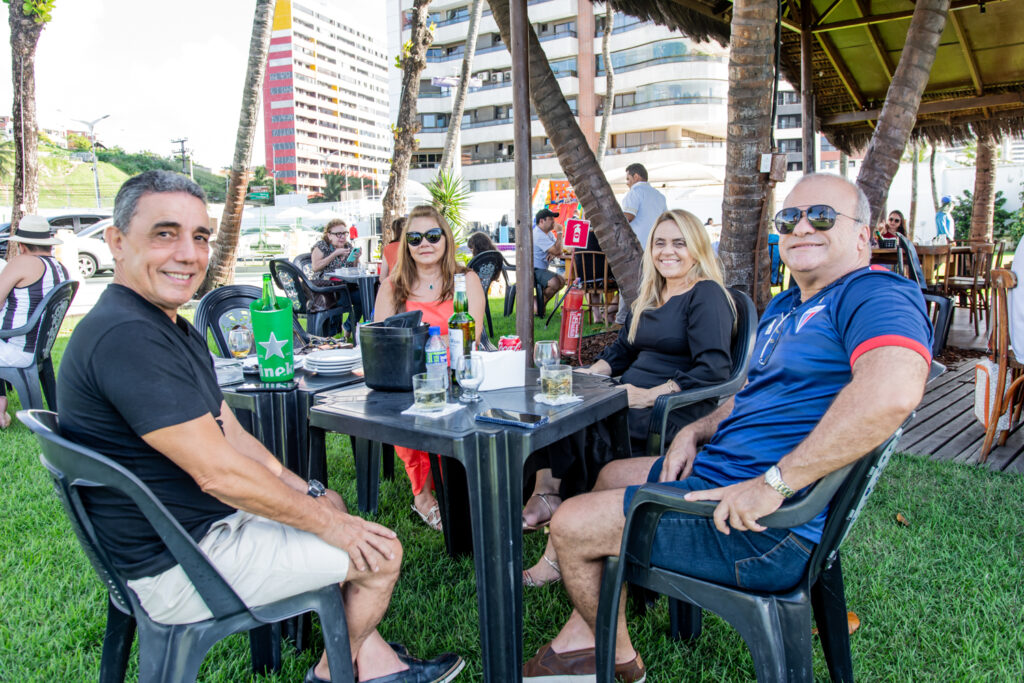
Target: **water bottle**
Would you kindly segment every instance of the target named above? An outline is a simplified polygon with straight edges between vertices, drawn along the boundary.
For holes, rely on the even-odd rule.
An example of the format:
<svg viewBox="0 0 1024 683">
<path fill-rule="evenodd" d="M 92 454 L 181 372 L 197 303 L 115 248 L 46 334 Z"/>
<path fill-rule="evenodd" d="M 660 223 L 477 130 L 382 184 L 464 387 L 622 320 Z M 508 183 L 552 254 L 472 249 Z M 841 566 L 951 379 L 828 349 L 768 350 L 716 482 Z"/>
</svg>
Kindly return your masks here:
<svg viewBox="0 0 1024 683">
<path fill-rule="evenodd" d="M 439 376 L 444 377 L 444 383 L 446 389 L 448 386 L 448 374 L 447 347 L 444 341 L 441 339 L 439 326 L 430 326 L 428 340 L 425 348 L 426 366 L 426 372 L 430 377 Z"/>
</svg>

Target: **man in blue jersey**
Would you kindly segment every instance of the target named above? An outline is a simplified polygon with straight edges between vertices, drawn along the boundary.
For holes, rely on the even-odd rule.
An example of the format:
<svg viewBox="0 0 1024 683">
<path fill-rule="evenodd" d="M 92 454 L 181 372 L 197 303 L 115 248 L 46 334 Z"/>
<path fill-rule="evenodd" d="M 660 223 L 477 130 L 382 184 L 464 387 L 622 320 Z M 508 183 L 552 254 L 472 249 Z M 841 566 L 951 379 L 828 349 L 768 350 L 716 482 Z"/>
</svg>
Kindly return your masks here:
<svg viewBox="0 0 1024 683">
<path fill-rule="evenodd" d="M 788 589 L 799 580 L 821 535 L 825 514 L 795 529 L 767 529 L 757 522 L 788 498 L 833 471 L 863 456 L 890 436 L 921 400 L 930 362 L 931 328 L 919 289 L 907 279 L 870 267 L 870 209 L 866 197 L 855 185 L 837 176 L 813 173 L 799 180 L 775 218 L 782 258 L 798 285 L 775 297 L 762 316 L 745 388 L 712 414 L 680 430 L 663 459 L 641 458 L 610 463 L 602 472 L 594 492 L 564 501 L 552 520 L 551 533 L 574 612 L 557 636 L 524 665 L 524 680 L 592 680 L 594 672 L 594 629 L 603 559 L 618 552 L 627 509 L 639 483 L 650 481 L 677 485 L 692 500 L 719 501 L 713 518 L 667 514 L 658 525 L 652 559 L 654 564 L 724 584 L 771 591 Z M 645 680 L 643 663 L 631 644 L 621 612 L 616 641 L 616 676 L 634 683 Z"/>
</svg>

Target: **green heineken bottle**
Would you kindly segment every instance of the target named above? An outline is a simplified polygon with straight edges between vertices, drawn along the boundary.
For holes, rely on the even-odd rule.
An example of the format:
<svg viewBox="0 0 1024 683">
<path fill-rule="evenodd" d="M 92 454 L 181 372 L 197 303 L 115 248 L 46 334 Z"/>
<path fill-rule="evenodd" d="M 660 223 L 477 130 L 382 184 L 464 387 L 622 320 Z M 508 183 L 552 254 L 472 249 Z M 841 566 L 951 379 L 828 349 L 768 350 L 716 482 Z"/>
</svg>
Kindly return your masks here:
<svg viewBox="0 0 1024 683">
<path fill-rule="evenodd" d="M 466 290 L 465 274 L 455 274 L 454 279 L 454 298 L 453 305 L 454 313 L 448 320 L 449 334 L 449 363 L 451 371 L 454 374 L 460 366 L 464 356 L 469 355 L 472 351 L 475 340 L 475 322 L 473 318 L 468 312 L 468 298 Z"/>
<path fill-rule="evenodd" d="M 259 310 L 264 311 L 270 311 L 279 310 L 280 307 L 278 303 L 276 294 L 273 285 L 271 273 L 263 273 L 262 296 L 259 302 Z"/>
</svg>

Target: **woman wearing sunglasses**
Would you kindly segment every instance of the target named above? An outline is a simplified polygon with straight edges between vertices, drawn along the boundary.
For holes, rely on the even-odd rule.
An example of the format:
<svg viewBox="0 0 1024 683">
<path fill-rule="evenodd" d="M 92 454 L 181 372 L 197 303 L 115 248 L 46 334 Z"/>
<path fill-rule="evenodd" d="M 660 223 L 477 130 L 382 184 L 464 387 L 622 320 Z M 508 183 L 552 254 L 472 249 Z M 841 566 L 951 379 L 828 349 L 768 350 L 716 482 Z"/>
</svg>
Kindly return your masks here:
<svg viewBox="0 0 1024 683">
<path fill-rule="evenodd" d="M 670 210 L 662 214 L 649 234 L 643 255 L 640 289 L 618 337 L 585 372 L 619 377 L 629 396 L 628 427 L 633 457 L 646 455 L 646 440 L 653 406 L 658 395 L 716 384 L 728 378 L 731 366 L 731 339 L 736 317 L 733 301 L 724 288 L 722 275 L 708 235 L 700 219 L 685 210 Z M 536 489 L 523 511 L 523 530 L 532 530 L 548 524 L 555 508 L 548 500 L 590 489 L 600 467 L 607 462 L 610 444 L 602 426 L 587 433 L 585 446 L 573 445 L 573 436 L 538 452 L 534 459 L 538 468 Z M 561 578 L 555 551 L 550 540 L 540 561 L 522 575 L 526 586 L 541 586 Z M 679 429 L 712 411 L 717 403 L 710 399 L 671 413 L 665 443 L 670 443 Z M 580 461 L 586 462 L 587 481 L 583 480 Z"/>
<path fill-rule="evenodd" d="M 894 210 L 890 212 L 882 234 L 882 238 L 896 238 L 898 233 L 907 236 L 906 221 L 904 215 L 899 210 Z"/>
<path fill-rule="evenodd" d="M 324 228 L 322 238 L 313 247 L 310 254 L 312 270 L 316 279 L 325 279 L 325 271 L 329 272 L 358 263 L 358 256 L 353 263 L 345 263 L 353 247 L 349 241 L 349 231 L 344 220 L 340 219 L 333 219 L 327 223 Z"/>
<path fill-rule="evenodd" d="M 447 342 L 448 320 L 453 315 L 454 277 L 455 273 L 465 273 L 469 312 L 478 323 L 476 330 L 478 342 L 483 329 L 485 297 L 477 275 L 461 266 L 455 261 L 455 245 L 452 230 L 444 218 L 433 206 L 416 206 L 407 216 L 394 270 L 381 286 L 375 302 L 374 321 L 381 321 L 394 314 L 414 310 L 422 310 L 424 323 L 441 328 L 442 335 Z M 399 447 L 395 451 L 403 461 L 412 486 L 414 497 L 413 509 L 429 527 L 441 530 L 440 511 L 434 494 L 427 452 Z"/>
</svg>

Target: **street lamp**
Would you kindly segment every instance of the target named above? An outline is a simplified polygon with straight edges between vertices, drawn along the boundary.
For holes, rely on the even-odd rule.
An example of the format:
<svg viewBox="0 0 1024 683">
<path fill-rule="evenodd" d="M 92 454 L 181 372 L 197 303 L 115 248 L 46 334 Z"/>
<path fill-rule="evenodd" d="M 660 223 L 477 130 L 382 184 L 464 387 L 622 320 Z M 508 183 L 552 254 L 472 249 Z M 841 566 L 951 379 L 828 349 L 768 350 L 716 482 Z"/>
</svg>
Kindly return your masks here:
<svg viewBox="0 0 1024 683">
<path fill-rule="evenodd" d="M 101 200 L 98 176 L 97 159 L 95 151 L 95 143 L 94 126 L 99 122 L 111 116 L 108 114 L 91 121 L 72 119 L 73 121 L 84 124 L 88 127 L 90 138 L 92 158 L 92 165 L 93 171 L 96 202 L 97 208 L 101 208 Z"/>
</svg>

